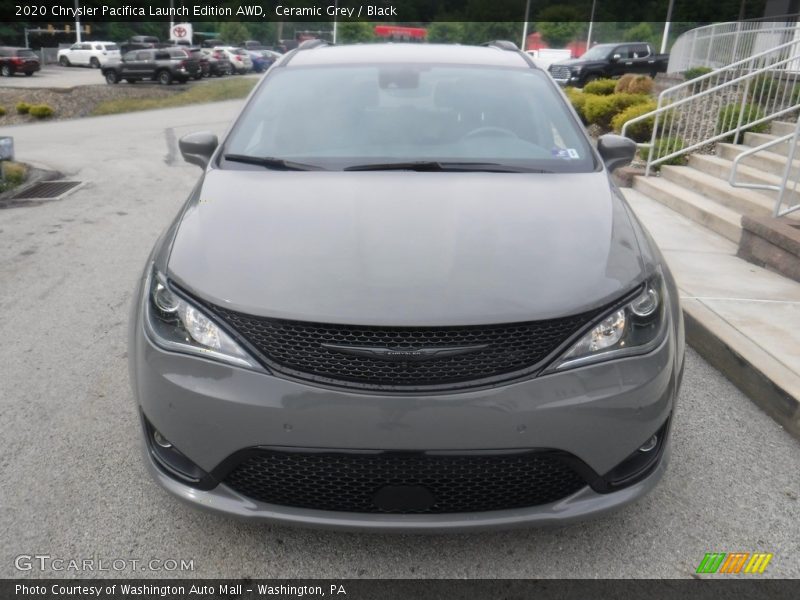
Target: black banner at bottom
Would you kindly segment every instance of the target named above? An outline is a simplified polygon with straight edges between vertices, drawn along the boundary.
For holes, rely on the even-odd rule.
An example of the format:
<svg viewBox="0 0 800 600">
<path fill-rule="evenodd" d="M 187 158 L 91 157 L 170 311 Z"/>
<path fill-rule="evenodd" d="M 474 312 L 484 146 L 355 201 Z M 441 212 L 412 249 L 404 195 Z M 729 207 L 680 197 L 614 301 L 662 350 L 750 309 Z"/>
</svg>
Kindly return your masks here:
<svg viewBox="0 0 800 600">
<path fill-rule="evenodd" d="M 357 600 L 591 600 L 599 599 L 618 600 L 671 600 L 716 599 L 776 600 L 800 598 L 800 580 L 774 580 L 714 577 L 710 579 L 662 580 L 471 580 L 401 580 L 395 579 L 373 580 L 356 579 L 262 580 L 202 580 L 90 579 L 36 580 L 30 579 L 0 580 L 0 597 L 4 600 L 133 600 L 206 600 L 219 599 L 242 600 L 294 600 L 300 598 L 319 598 Z"/>
</svg>

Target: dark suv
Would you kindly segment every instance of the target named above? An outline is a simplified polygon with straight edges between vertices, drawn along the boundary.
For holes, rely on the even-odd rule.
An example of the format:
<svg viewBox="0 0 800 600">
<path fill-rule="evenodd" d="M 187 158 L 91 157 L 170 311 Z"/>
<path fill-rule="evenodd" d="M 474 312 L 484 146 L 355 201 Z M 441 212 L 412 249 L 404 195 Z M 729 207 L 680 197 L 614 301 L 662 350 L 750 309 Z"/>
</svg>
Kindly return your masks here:
<svg viewBox="0 0 800 600">
<path fill-rule="evenodd" d="M 26 48 L 0 47 L 0 74 L 5 77 L 9 77 L 19 72 L 23 73 L 27 76 L 32 76 L 33 73 L 40 70 L 40 62 L 33 51 Z"/>
<path fill-rule="evenodd" d="M 164 85 L 168 85 L 174 81 L 184 83 L 201 73 L 199 61 L 188 56 L 185 50 L 178 48 L 151 49 L 132 51 L 124 55 L 120 62 L 106 65 L 101 70 L 108 84 L 115 84 L 124 79 L 130 83 L 145 79 L 156 81 Z"/>
</svg>

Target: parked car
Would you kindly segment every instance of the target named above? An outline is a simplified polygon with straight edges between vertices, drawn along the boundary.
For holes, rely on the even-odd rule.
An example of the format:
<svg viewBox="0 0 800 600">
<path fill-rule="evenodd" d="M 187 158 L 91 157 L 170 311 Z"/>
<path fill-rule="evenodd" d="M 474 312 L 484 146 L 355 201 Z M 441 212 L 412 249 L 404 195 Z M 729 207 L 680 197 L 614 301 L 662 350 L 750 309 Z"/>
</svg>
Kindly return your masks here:
<svg viewBox="0 0 800 600">
<path fill-rule="evenodd" d="M 660 252 L 609 176 L 634 157 L 635 143 L 616 135 L 601 136 L 596 147 L 555 82 L 508 41 L 485 47 L 401 44 L 326 46 L 316 40 L 262 78 L 221 142 L 211 132 L 190 133 L 178 142 L 184 159 L 203 168 L 203 175 L 147 260 L 133 302 L 128 352 L 132 385 L 151 474 L 169 492 L 198 507 L 248 519 L 353 529 L 452 530 L 566 523 L 621 507 L 649 493 L 666 470 L 670 431 L 684 365 L 684 331 L 677 286 Z"/>
<path fill-rule="evenodd" d="M 4 77 L 10 77 L 17 73 L 23 73 L 27 76 L 32 76 L 35 72 L 40 70 L 40 64 L 39 60 L 34 52 L 28 48 L 6 47 L 0 47 L 0 74 Z"/>
<path fill-rule="evenodd" d="M 206 48 L 213 48 L 224 45 L 224 43 L 221 39 L 213 38 L 209 38 L 211 39 L 206 39 L 201 42 L 201 47 Z"/>
<path fill-rule="evenodd" d="M 231 63 L 232 73 L 239 74 L 244 74 L 250 71 L 253 67 L 252 59 L 247 51 L 243 49 L 231 46 L 220 46 L 213 49 L 223 52 L 230 62 Z"/>
<path fill-rule="evenodd" d="M 209 67 L 209 71 L 208 76 L 213 76 L 220 77 L 231 74 L 232 70 L 231 64 L 227 57 L 227 54 L 222 51 L 211 48 L 202 48 L 201 51 L 207 60 Z"/>
<path fill-rule="evenodd" d="M 266 48 L 260 41 L 256 40 L 245 40 L 239 44 L 239 48 L 240 47 L 246 50 L 261 50 Z"/>
<path fill-rule="evenodd" d="M 629 73 L 645 74 L 654 77 L 659 73 L 666 72 L 669 59 L 669 54 L 657 54 L 649 43 L 635 42 L 634 43 L 600 44 L 593 47 L 579 58 L 553 63 L 549 68 L 550 75 L 560 84 L 581 87 L 591 81 L 601 78 L 613 78 Z"/>
<path fill-rule="evenodd" d="M 180 48 L 165 48 L 163 49 L 153 49 L 139 50 L 127 53 L 119 62 L 107 64 L 101 68 L 107 83 L 116 84 L 123 80 L 132 83 L 145 79 L 157 81 L 162 84 L 168 85 L 174 81 L 185 83 L 200 73 L 200 61 L 188 57 L 186 52 Z"/>
<path fill-rule="evenodd" d="M 262 51 L 258 50 L 246 50 L 252 62 L 252 70 L 257 73 L 261 73 L 267 70 L 274 60 L 265 56 Z"/>
<path fill-rule="evenodd" d="M 131 37 L 120 45 L 120 52 L 123 55 L 135 50 L 158 48 L 168 46 L 168 44 L 162 43 L 156 36 L 136 35 Z"/>
<path fill-rule="evenodd" d="M 108 42 L 95 41 L 77 43 L 68 48 L 60 49 L 57 54 L 59 64 L 64 67 L 73 66 L 89 66 L 93 68 L 99 68 L 109 62 L 113 62 L 119 60 L 120 56 L 120 50 L 118 45 L 112 42 Z"/>
<path fill-rule="evenodd" d="M 203 53 L 201 48 L 199 47 L 186 46 L 181 44 L 175 44 L 172 48 L 172 50 L 177 49 L 184 52 L 187 57 L 197 61 L 200 67 L 199 71 L 193 76 L 193 79 L 198 80 L 204 77 L 209 77 L 211 73 L 211 69 L 208 57 Z"/>
</svg>

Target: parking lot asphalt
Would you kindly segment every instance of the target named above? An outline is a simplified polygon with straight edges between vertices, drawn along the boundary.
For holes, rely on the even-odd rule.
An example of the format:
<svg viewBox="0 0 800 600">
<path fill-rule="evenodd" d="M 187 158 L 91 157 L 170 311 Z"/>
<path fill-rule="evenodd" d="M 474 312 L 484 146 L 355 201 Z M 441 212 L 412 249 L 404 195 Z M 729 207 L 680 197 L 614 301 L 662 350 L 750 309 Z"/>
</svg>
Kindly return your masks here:
<svg viewBox="0 0 800 600">
<path fill-rule="evenodd" d="M 107 85 L 100 70 L 87 67 L 64 67 L 57 65 L 46 65 L 32 76 L 20 74 L 7 78 L 0 77 L 0 88 L 6 87 L 29 88 L 52 88 L 61 89 L 87 85 Z M 158 85 L 156 82 L 137 82 L 137 85 Z M 259 77 L 260 75 L 251 72 L 243 77 Z M 120 85 L 129 85 L 122 82 Z"/>
<path fill-rule="evenodd" d="M 149 479 L 141 459 L 139 425 L 127 378 L 126 332 L 131 292 L 153 242 L 178 210 L 201 171 L 180 161 L 175 140 L 185 132 L 206 129 L 222 132 L 240 104 L 236 102 L 6 128 L 3 134 L 15 136 L 18 159 L 57 169 L 86 186 L 60 201 L 0 210 L 0 421 L 0 540 L 0 577 L 107 576 L 295 577 L 691 577 L 706 552 L 773 552 L 765 577 L 800 577 L 800 445 L 695 353 L 688 351 L 686 374 L 674 426 L 672 459 L 665 480 L 644 500 L 608 517 L 566 527 L 473 534 L 416 536 L 341 533 L 237 522 L 191 509 L 166 494 Z M 193 560 L 194 570 L 181 572 L 113 570 L 101 572 L 16 570 L 15 557 L 35 553 L 63 559 Z"/>
</svg>

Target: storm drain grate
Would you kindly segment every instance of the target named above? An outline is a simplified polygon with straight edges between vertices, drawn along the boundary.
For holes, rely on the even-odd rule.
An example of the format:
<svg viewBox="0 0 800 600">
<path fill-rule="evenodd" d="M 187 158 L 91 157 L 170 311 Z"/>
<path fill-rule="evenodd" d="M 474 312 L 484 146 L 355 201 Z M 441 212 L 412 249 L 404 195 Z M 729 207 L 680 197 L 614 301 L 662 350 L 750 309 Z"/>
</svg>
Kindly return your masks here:
<svg viewBox="0 0 800 600">
<path fill-rule="evenodd" d="M 82 182 L 70 181 L 50 181 L 46 182 L 41 182 L 19 192 L 11 197 L 11 199 L 52 199 L 60 197 L 80 184 Z"/>
</svg>

